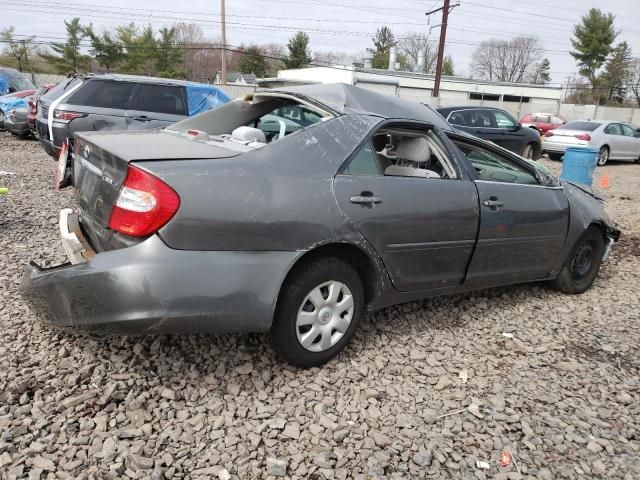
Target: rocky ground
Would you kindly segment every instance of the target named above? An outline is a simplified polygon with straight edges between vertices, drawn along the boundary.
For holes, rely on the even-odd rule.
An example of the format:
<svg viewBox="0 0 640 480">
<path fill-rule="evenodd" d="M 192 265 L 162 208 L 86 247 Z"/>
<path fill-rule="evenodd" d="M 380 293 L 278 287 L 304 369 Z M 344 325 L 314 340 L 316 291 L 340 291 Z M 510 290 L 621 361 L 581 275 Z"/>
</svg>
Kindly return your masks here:
<svg viewBox="0 0 640 480">
<path fill-rule="evenodd" d="M 101 338 L 55 329 L 37 321 L 21 297 L 18 289 L 24 264 L 32 257 L 42 262 L 63 260 L 56 223 L 58 210 L 71 203 L 71 194 L 52 190 L 54 164 L 34 141 L 15 140 L 4 132 L 0 136 L 0 170 L 15 172 L 15 176 L 0 176 L 0 186 L 10 187 L 10 194 L 0 198 L 0 478 L 186 478 L 274 478 L 278 476 L 305 479 L 385 478 L 538 479 L 579 478 L 640 479 L 640 353 L 640 165 L 613 163 L 597 171 L 597 179 L 607 172 L 611 186 L 606 192 L 610 214 L 622 225 L 623 238 L 591 290 L 581 296 L 565 296 L 542 285 L 526 285 L 422 301 L 386 309 L 368 316 L 350 348 L 323 369 L 299 370 L 283 365 L 270 350 L 263 335 L 233 336 L 158 336 L 139 338 Z M 501 452 L 512 460 L 501 467 Z M 556 170 L 561 164 L 542 160 Z"/>
</svg>

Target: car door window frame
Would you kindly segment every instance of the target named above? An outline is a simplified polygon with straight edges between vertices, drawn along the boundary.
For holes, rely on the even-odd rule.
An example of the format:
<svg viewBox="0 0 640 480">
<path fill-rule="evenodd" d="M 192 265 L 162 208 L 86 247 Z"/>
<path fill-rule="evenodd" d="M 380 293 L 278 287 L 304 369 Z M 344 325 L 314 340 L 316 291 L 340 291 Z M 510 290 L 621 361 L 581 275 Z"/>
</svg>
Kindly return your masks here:
<svg viewBox="0 0 640 480">
<path fill-rule="evenodd" d="M 542 183 L 540 176 L 533 166 L 531 166 L 511 152 L 497 148 L 492 145 L 488 145 L 485 143 L 454 132 L 448 132 L 447 135 L 449 139 L 459 151 L 459 156 L 463 157 L 468 166 L 468 170 L 471 172 L 472 180 L 476 182 L 493 183 L 503 183 L 531 187 L 555 189 L 563 189 L 562 185 L 549 185 Z M 507 182 L 496 180 L 484 180 L 478 178 L 478 173 L 474 166 L 461 149 L 457 146 L 456 142 L 467 143 L 475 147 L 489 151 L 493 154 L 506 159 L 509 163 L 513 163 L 533 176 L 537 183 L 534 184 Z"/>
<path fill-rule="evenodd" d="M 373 145 L 371 138 L 367 137 L 364 142 L 359 145 L 349 157 L 348 159 L 341 168 L 339 174 L 343 175 L 356 176 L 384 176 L 377 153 Z M 376 166 L 377 172 L 376 174 L 372 173 L 357 173 L 347 172 L 350 166 L 363 150 L 368 147 L 369 147 L 373 160 Z"/>
<path fill-rule="evenodd" d="M 495 128 L 502 130 L 512 131 L 517 128 L 518 122 L 517 120 L 505 111 L 492 109 L 491 112 L 493 117 L 493 121 L 496 126 Z M 500 126 L 499 121 L 498 123 L 497 115 L 502 115 L 512 122 L 512 127 L 504 127 Z M 547 122 L 542 122 L 545 123 Z"/>
<path fill-rule="evenodd" d="M 610 123 L 605 129 L 604 133 L 609 135 L 624 136 L 623 131 L 621 124 L 617 123 Z M 616 133 L 609 130 L 613 127 L 617 128 L 619 133 Z"/>
<path fill-rule="evenodd" d="M 637 134 L 635 130 L 631 127 L 628 125 L 624 124 L 620 124 L 624 137 L 637 138 Z M 630 136 L 628 133 L 626 132 L 630 132 Z"/>
</svg>

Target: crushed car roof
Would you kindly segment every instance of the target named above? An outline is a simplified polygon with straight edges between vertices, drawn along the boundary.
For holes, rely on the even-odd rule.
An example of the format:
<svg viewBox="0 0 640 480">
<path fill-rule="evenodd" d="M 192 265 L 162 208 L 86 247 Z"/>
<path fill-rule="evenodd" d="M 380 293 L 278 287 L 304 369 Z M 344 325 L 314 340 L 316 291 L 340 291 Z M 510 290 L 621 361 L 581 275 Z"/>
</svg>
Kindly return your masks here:
<svg viewBox="0 0 640 480">
<path fill-rule="evenodd" d="M 451 130 L 452 128 L 437 112 L 427 105 L 375 92 L 364 88 L 342 83 L 322 84 L 298 86 L 263 91 L 267 92 L 293 94 L 303 96 L 322 104 L 341 114 L 363 114 L 379 116 L 386 118 L 408 119 L 423 121 L 437 126 L 442 129 Z"/>
</svg>

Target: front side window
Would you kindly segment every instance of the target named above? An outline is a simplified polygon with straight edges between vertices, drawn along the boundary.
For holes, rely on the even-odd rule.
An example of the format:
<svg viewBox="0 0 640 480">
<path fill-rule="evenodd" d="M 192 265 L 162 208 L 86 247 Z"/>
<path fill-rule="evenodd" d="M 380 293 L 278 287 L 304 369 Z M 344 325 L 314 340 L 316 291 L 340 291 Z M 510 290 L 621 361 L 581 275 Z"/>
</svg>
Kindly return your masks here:
<svg viewBox="0 0 640 480">
<path fill-rule="evenodd" d="M 368 140 L 349 161 L 342 173 L 348 175 L 381 175 L 377 154 Z"/>
<path fill-rule="evenodd" d="M 550 117 L 547 115 L 537 115 L 536 117 L 536 121 L 540 123 L 550 123 Z"/>
<path fill-rule="evenodd" d="M 476 180 L 521 184 L 534 185 L 539 184 L 534 174 L 524 167 L 509 159 L 494 152 L 476 145 L 457 140 L 453 141 L 472 164 L 476 173 Z"/>
<path fill-rule="evenodd" d="M 621 125 L 623 132 L 623 134 L 626 136 L 631 137 L 635 137 L 636 133 L 634 129 L 627 125 L 623 124 Z"/>
<path fill-rule="evenodd" d="M 129 82 L 106 80 L 100 80 L 96 79 L 88 81 L 68 98 L 65 103 L 76 105 L 104 108 L 121 109 L 125 109 L 136 84 Z"/>
<path fill-rule="evenodd" d="M 186 115 L 186 108 L 183 93 L 183 88 L 179 86 L 165 85 L 140 84 L 129 106 L 129 110 L 134 110 L 167 114 L 174 115 Z"/>
<path fill-rule="evenodd" d="M 555 125 L 562 125 L 566 122 L 561 118 L 556 116 L 552 116 L 551 119 L 551 123 Z"/>
<path fill-rule="evenodd" d="M 511 117 L 504 112 L 498 111 L 493 111 L 493 113 L 497 127 L 503 129 L 513 129 L 516 125 L 516 121 Z"/>
</svg>

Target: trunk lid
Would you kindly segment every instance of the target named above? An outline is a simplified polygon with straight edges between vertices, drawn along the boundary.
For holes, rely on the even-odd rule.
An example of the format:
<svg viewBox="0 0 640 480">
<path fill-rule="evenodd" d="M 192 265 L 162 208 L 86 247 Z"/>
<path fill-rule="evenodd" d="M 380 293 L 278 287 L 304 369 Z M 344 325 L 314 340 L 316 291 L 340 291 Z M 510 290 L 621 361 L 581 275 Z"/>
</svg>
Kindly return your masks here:
<svg viewBox="0 0 640 480">
<path fill-rule="evenodd" d="M 142 240 L 129 238 L 109 229 L 108 224 L 111 212 L 126 176 L 128 165 L 132 162 L 143 162 L 138 165 L 144 168 L 144 160 L 208 159 L 232 157 L 240 153 L 204 142 L 190 140 L 186 137 L 167 133 L 161 130 L 129 132 L 84 132 L 76 134 L 73 165 L 73 183 L 82 227 L 94 249 L 99 252 L 129 246 Z"/>
</svg>

